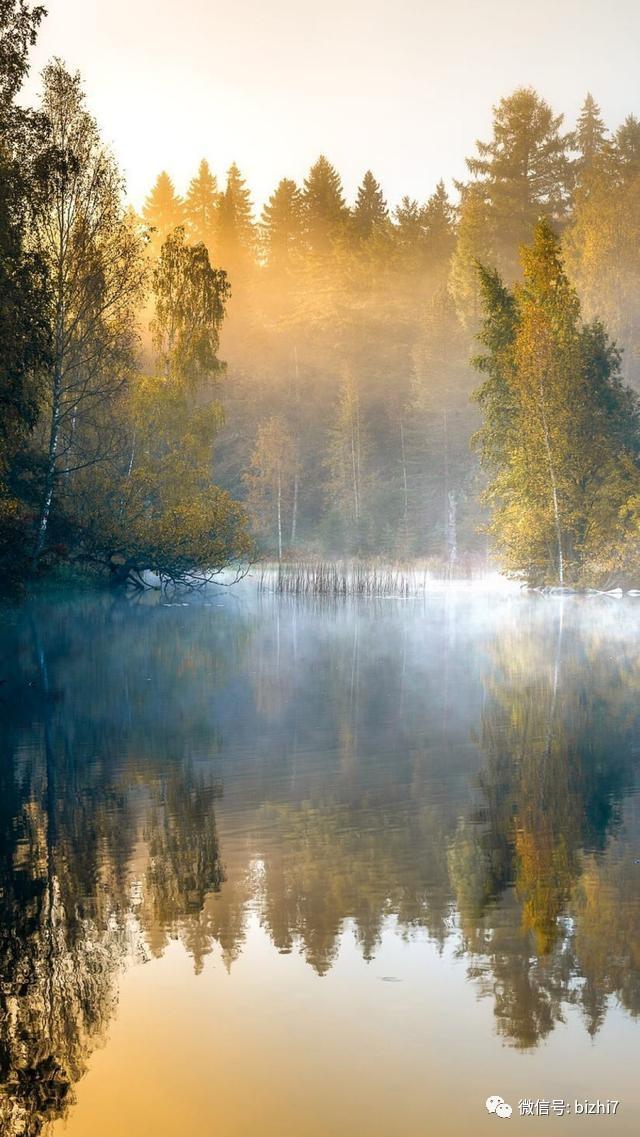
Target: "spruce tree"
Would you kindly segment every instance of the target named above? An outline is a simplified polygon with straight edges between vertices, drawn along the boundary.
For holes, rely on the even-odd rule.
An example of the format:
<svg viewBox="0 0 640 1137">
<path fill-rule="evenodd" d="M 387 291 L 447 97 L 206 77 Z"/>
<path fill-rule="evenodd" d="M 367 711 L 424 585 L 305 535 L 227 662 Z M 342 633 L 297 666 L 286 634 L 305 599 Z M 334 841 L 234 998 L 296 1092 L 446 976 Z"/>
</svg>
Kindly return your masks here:
<svg viewBox="0 0 640 1137">
<path fill-rule="evenodd" d="M 291 269 L 295 259 L 295 255 L 301 251 L 303 232 L 303 201 L 301 192 L 293 180 L 284 177 L 270 197 L 262 212 L 261 223 L 264 255 L 268 268 L 278 272 L 287 272 Z"/>
<path fill-rule="evenodd" d="M 566 216 L 571 182 L 571 173 L 568 151 L 570 136 L 561 133 L 563 115 L 554 115 L 550 106 L 530 88 L 522 88 L 503 100 L 494 108 L 493 135 L 489 143 L 477 142 L 478 156 L 467 159 L 468 169 L 487 201 L 492 244 L 498 257 L 498 268 L 511 280 L 518 274 L 518 250 L 521 244 L 530 239 L 536 222 L 545 215 L 561 222 Z"/>
<path fill-rule="evenodd" d="M 601 116 L 600 109 L 590 93 L 588 93 L 583 104 L 577 123 L 574 135 L 574 146 L 579 156 L 575 164 L 575 168 L 579 183 L 584 180 L 587 175 L 603 160 L 610 150 L 610 144 L 608 138 L 608 132 Z"/>
<path fill-rule="evenodd" d="M 204 158 L 200 163 L 197 175 L 190 182 L 184 206 L 184 218 L 186 233 L 190 242 L 194 244 L 204 243 L 211 259 L 215 261 L 215 233 L 219 194 L 216 177 L 212 172 L 207 162 Z"/>
<path fill-rule="evenodd" d="M 492 476 L 486 498 L 492 509 L 491 530 L 507 571 L 531 584 L 602 583 L 601 559 L 617 526 L 626 501 L 640 490 L 640 429 L 636 396 L 620 382 L 620 356 L 599 323 L 583 324 L 579 301 L 565 274 L 558 238 L 545 220 L 537 225 L 532 245 L 522 249 L 523 282 L 510 292 L 493 270 L 480 270 L 486 315 L 480 338 L 484 350 L 475 363 L 486 378 L 476 394 L 485 418 L 478 436 L 484 465 Z"/>
<path fill-rule="evenodd" d="M 142 218 L 150 233 L 149 249 L 152 256 L 157 257 L 166 239 L 184 220 L 184 204 L 182 200 L 176 193 L 172 180 L 166 171 L 162 171 L 156 181 L 144 204 Z"/>
<path fill-rule="evenodd" d="M 348 219 L 348 212 L 345 202 L 341 180 L 337 171 L 322 154 L 313 166 L 304 182 L 303 195 L 305 215 L 305 230 L 311 250 L 315 253 L 326 253 Z"/>
<path fill-rule="evenodd" d="M 252 205 L 250 192 L 236 163 L 232 163 L 228 171 L 225 189 L 219 198 L 217 216 L 217 229 L 218 251 L 216 259 L 228 275 L 233 296 L 238 287 L 245 283 L 254 259 L 256 239 Z"/>
<path fill-rule="evenodd" d="M 614 154 L 616 161 L 616 166 L 624 181 L 628 181 L 640 174 L 640 120 L 631 113 L 625 119 L 623 123 L 616 131 L 614 143 Z"/>
<path fill-rule="evenodd" d="M 362 182 L 357 192 L 356 202 L 353 211 L 353 229 L 357 237 L 364 240 L 370 237 L 374 229 L 383 225 L 388 220 L 388 207 L 381 187 L 369 169 L 364 175 Z"/>
<path fill-rule="evenodd" d="M 422 226 L 424 231 L 425 249 L 428 269 L 434 278 L 434 282 L 441 283 L 448 271 L 450 259 L 454 251 L 456 238 L 455 225 L 455 211 L 450 201 L 443 181 L 441 179 L 422 210 Z"/>
</svg>

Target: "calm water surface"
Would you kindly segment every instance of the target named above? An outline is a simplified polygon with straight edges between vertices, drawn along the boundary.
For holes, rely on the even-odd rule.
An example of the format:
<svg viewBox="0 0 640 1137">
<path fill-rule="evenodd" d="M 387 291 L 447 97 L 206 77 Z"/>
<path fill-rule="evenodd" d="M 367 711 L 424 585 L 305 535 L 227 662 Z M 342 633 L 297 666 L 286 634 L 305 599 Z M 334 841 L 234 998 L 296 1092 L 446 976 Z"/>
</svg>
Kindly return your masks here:
<svg viewBox="0 0 640 1137">
<path fill-rule="evenodd" d="M 87 593 L 53 595 L 2 613 L 0 687 L 0 1132 L 10 1137 L 379 1137 L 485 1135 L 502 1125 L 572 1135 L 640 1133 L 638 1077 L 640 990 L 640 602 L 599 599 L 555 599 L 459 591 L 414 601 L 323 604 L 260 598 L 247 589 L 164 603 L 155 595 L 138 602 Z M 619 1099 L 617 1117 L 575 1116 L 574 1099 Z M 572 1114 L 521 1118 L 518 1102 L 569 1102 Z M 489 1094 L 500 1094 L 515 1110 L 508 1123 L 485 1112 Z"/>
</svg>

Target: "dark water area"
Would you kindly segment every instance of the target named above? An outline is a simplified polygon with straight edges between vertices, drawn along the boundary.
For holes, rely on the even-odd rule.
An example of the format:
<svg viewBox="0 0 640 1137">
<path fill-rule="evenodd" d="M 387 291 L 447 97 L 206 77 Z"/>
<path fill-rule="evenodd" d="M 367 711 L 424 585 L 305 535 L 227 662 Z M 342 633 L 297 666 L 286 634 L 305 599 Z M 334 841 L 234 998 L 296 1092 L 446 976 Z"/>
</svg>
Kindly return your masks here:
<svg viewBox="0 0 640 1137">
<path fill-rule="evenodd" d="M 244 587 L 173 599 L 65 592 L 3 610 L 0 637 L 0 1133 L 9 1137 L 174 1137 L 314 1137 L 485 1134 L 502 1122 L 484 1108 L 488 1095 L 499 1094 L 513 1107 L 512 1127 L 529 1122 L 528 1105 L 563 1134 L 640 1132 L 640 1103 L 635 1068 L 640 1050 L 640 603 L 632 599 L 545 597 L 462 587 L 414 600 L 316 603 L 262 595 Z M 586 1115 L 575 1104 L 620 1102 L 607 1116 Z"/>
</svg>

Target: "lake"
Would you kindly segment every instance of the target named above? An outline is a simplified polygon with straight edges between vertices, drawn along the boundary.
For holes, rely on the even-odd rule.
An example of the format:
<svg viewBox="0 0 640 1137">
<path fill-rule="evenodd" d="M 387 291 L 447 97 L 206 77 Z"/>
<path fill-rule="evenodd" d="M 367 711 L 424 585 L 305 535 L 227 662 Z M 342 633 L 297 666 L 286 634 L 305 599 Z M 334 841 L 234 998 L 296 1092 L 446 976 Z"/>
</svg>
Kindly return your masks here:
<svg viewBox="0 0 640 1137">
<path fill-rule="evenodd" d="M 512 1105 L 511 1127 L 521 1128 L 535 1116 L 564 1135 L 640 1132 L 637 1062 L 640 1051 L 640 598 L 548 597 L 472 587 L 435 590 L 418 599 L 321 602 L 258 595 L 246 585 L 191 596 L 129 598 L 86 591 L 52 592 L 2 613 L 0 816 L 0 1132 L 15 1137 L 348 1137 L 463 1136 L 494 1133 L 504 1119 L 484 1107 L 491 1094 Z M 610 1110 L 606 1117 L 575 1111 L 596 1099 Z"/>
</svg>

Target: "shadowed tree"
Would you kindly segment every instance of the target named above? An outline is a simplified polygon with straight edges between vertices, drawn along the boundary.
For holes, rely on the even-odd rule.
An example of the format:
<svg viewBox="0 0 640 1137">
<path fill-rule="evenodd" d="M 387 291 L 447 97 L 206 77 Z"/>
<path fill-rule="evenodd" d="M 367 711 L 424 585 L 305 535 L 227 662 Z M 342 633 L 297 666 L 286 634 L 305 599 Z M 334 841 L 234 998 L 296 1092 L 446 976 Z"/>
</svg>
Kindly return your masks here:
<svg viewBox="0 0 640 1137">
<path fill-rule="evenodd" d="M 20 482 L 26 444 L 37 420 L 40 407 L 43 373 L 49 361 L 50 331 L 47 319 L 48 280 L 44 260 L 29 248 L 28 204 L 33 188 L 33 157 L 43 126 L 36 116 L 16 105 L 15 98 L 27 71 L 28 50 L 34 43 L 44 9 L 11 2 L 0 5 L 0 588 L 8 590 L 18 587 L 28 571 L 30 530 Z"/>
<path fill-rule="evenodd" d="M 102 144 L 95 121 L 86 110 L 80 77 L 69 73 L 58 60 L 44 70 L 43 110 L 46 117 L 46 129 L 36 163 L 36 174 L 31 202 L 32 242 L 48 271 L 50 282 L 47 315 L 52 345 L 42 422 L 47 434 L 44 443 L 44 472 L 33 561 L 35 566 L 45 548 L 52 507 L 62 479 L 70 489 L 69 475 L 104 459 L 113 451 L 114 440 L 102 413 L 113 402 L 133 370 L 136 347 L 136 313 L 143 295 L 146 272 L 139 238 L 126 216 L 121 205 L 122 183 L 115 161 Z"/>
</svg>

